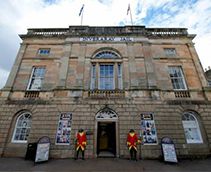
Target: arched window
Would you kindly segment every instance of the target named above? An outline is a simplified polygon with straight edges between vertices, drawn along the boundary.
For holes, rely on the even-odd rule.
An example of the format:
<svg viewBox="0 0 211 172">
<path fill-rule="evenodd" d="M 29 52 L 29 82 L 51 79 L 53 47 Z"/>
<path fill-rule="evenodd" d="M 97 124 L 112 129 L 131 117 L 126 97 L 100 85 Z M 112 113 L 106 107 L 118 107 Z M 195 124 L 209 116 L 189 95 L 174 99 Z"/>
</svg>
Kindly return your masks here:
<svg viewBox="0 0 211 172">
<path fill-rule="evenodd" d="M 195 116 L 196 114 L 194 112 L 188 111 L 189 112 L 185 112 L 182 117 L 182 121 L 184 130 L 187 143 L 202 143 L 203 141 L 201 135 L 200 129 L 198 123 L 198 122 Z"/>
<path fill-rule="evenodd" d="M 109 51 L 103 51 L 95 55 L 95 58 L 110 58 L 108 59 L 118 58 L 118 55 L 116 53 Z"/>
<path fill-rule="evenodd" d="M 122 78 L 122 60 L 118 54 L 111 50 L 103 50 L 105 51 L 101 51 L 94 55 L 91 62 L 92 64 L 91 72 L 91 76 L 90 89 L 92 90 L 96 89 L 103 90 L 108 90 L 123 89 Z"/>
<path fill-rule="evenodd" d="M 26 143 L 27 142 L 27 138 L 28 138 L 31 126 L 31 114 L 29 112 L 25 112 L 21 114 L 17 119 L 13 135 L 12 142 L 22 143 Z"/>
</svg>

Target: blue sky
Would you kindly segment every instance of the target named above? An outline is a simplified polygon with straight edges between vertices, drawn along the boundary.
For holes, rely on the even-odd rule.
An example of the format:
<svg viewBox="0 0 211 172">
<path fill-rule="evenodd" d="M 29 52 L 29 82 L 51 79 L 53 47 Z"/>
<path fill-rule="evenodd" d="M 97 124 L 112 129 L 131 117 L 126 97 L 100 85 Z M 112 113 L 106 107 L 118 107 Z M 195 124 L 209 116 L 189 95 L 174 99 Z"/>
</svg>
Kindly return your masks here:
<svg viewBox="0 0 211 172">
<path fill-rule="evenodd" d="M 0 11 L 0 88 L 3 87 L 13 64 L 15 60 L 16 56 L 21 40 L 18 36 L 18 34 L 22 34 L 27 32 L 27 28 L 46 28 L 44 27 L 56 28 L 60 27 L 62 28 L 67 27 L 70 25 L 80 25 L 80 18 L 78 15 L 82 4 L 85 4 L 83 25 L 96 26 L 106 26 L 131 25 L 130 17 L 127 13 L 128 4 L 130 3 L 133 20 L 133 23 L 137 25 L 144 25 L 147 27 L 177 27 L 188 28 L 188 32 L 192 34 L 198 34 L 194 40 L 194 41 L 197 52 L 204 68 L 211 66 L 211 56 L 209 52 L 211 44 L 211 5 L 210 0 L 1 0 L 0 3 L 1 10 Z"/>
</svg>

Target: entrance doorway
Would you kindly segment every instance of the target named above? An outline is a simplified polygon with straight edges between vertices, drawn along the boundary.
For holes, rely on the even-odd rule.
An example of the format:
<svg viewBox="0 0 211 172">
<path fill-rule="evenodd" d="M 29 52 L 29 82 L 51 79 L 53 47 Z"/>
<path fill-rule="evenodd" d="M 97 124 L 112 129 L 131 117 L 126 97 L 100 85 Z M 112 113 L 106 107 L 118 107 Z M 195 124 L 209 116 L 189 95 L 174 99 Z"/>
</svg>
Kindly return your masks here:
<svg viewBox="0 0 211 172">
<path fill-rule="evenodd" d="M 116 123 L 114 122 L 98 122 L 97 137 L 97 156 L 100 157 L 115 157 L 116 155 Z"/>
</svg>

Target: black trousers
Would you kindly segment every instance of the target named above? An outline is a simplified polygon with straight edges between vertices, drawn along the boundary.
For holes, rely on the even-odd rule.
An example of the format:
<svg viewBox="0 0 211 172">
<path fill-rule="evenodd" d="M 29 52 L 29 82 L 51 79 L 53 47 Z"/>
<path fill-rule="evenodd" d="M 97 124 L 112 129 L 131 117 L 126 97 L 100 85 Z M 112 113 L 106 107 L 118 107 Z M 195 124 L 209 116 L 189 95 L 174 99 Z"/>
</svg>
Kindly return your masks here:
<svg viewBox="0 0 211 172">
<path fill-rule="evenodd" d="M 79 152 L 82 152 L 82 159 L 84 159 L 84 154 L 85 150 L 82 150 L 81 146 L 77 151 L 76 155 L 76 159 L 78 159 Z"/>
<path fill-rule="evenodd" d="M 131 160 L 137 160 L 136 153 L 137 155 L 137 151 L 133 146 L 130 150 L 130 154 Z"/>
</svg>

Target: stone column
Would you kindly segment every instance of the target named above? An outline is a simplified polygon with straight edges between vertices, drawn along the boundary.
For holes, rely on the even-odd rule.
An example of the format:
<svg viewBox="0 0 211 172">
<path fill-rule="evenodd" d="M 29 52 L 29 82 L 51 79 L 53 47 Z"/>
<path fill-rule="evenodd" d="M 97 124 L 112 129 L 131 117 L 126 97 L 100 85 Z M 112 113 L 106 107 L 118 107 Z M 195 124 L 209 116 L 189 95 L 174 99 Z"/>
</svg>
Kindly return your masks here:
<svg viewBox="0 0 211 172">
<path fill-rule="evenodd" d="M 208 86 L 207 81 L 205 77 L 203 68 L 199 59 L 198 55 L 196 51 L 193 43 L 191 44 L 187 44 L 189 51 L 194 63 L 195 67 L 201 83 L 202 87 L 206 87 Z"/>
<path fill-rule="evenodd" d="M 22 43 L 19 49 L 18 53 L 16 57 L 16 59 L 14 63 L 11 71 L 7 80 L 5 87 L 4 86 L 3 90 L 8 91 L 12 90 L 15 80 L 21 64 L 23 56 L 24 56 L 27 46 L 27 44 L 23 43 Z"/>
<path fill-rule="evenodd" d="M 61 63 L 59 75 L 59 82 L 57 87 L 60 88 L 65 88 L 66 86 L 66 82 L 67 76 L 69 65 L 69 59 L 71 51 L 71 49 L 72 45 L 69 43 L 67 44 L 65 44 L 64 47 L 64 55 L 61 59 Z"/>
<path fill-rule="evenodd" d="M 150 89 L 157 88 L 156 77 L 155 72 L 156 72 L 154 67 L 153 60 L 151 54 L 151 47 L 149 46 L 152 46 L 148 43 L 143 43 L 143 52 L 145 61 L 145 65 L 146 73 L 147 81 L 148 89 Z"/>
</svg>

